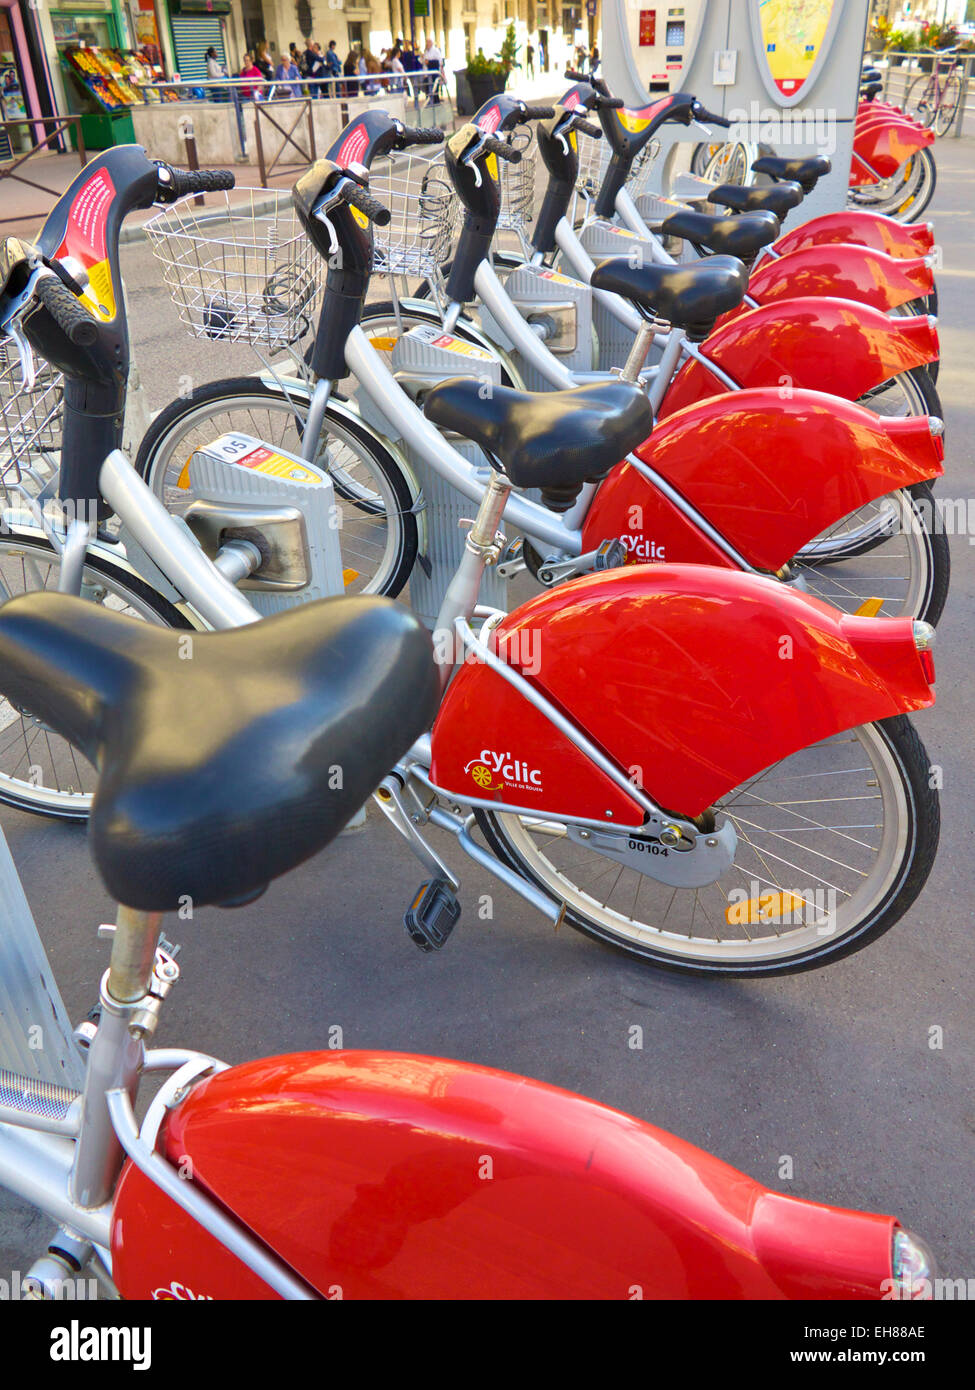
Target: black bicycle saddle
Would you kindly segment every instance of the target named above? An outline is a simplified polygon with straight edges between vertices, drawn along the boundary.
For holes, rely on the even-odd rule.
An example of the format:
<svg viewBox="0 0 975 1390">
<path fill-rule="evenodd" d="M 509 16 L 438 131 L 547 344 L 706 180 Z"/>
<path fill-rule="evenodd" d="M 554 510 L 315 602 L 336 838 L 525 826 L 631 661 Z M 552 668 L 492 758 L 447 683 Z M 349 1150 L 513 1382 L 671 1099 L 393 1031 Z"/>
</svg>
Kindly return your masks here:
<svg viewBox="0 0 975 1390">
<path fill-rule="evenodd" d="M 763 186 L 749 187 L 728 184 L 715 186 L 708 192 L 708 199 L 712 204 L 726 206 L 738 212 L 770 211 L 782 221 L 788 212 L 802 201 L 803 191 L 798 183 L 790 181 Z"/>
<path fill-rule="evenodd" d="M 648 437 L 652 427 L 652 411 L 645 393 L 638 385 L 622 382 L 597 383 L 563 391 L 529 393 L 495 385 L 488 394 L 475 378 L 455 378 L 435 385 L 425 397 L 424 412 L 434 424 L 474 441 L 502 462 L 507 476 L 514 486 L 529 488 L 569 488 L 602 475 Z"/>
<path fill-rule="evenodd" d="M 780 222 L 771 212 L 765 211 L 735 216 L 720 215 L 714 216 L 688 210 L 682 210 L 667 218 L 662 225 L 662 233 L 686 239 L 694 245 L 716 253 L 733 256 L 750 265 L 760 250 L 775 241 L 780 231 Z"/>
<path fill-rule="evenodd" d="M 748 287 L 748 271 L 739 259 L 727 256 L 715 256 L 687 265 L 667 266 L 654 263 L 635 265 L 625 255 L 601 262 L 591 276 L 591 287 L 620 294 L 648 312 L 654 312 L 670 323 L 684 328 L 692 339 L 700 340 L 707 336 L 717 318 L 741 303 Z"/>
<path fill-rule="evenodd" d="M 431 723 L 440 697 L 429 635 L 414 616 L 389 600 L 367 597 L 319 601 L 232 631 L 191 634 L 148 624 L 75 597 L 35 591 L 0 606 L 0 691 L 77 746 L 100 770 L 89 827 L 90 850 L 107 888 L 120 903 L 144 911 L 171 911 L 188 899 L 197 906 L 248 900 L 270 882 L 323 848 L 365 801 L 394 762 Z"/>
<path fill-rule="evenodd" d="M 819 179 L 831 171 L 831 162 L 826 156 L 812 156 L 804 158 L 792 158 L 776 156 L 762 156 L 754 161 L 751 167 L 753 171 L 780 180 L 797 182 L 806 194 L 810 193 Z"/>
</svg>

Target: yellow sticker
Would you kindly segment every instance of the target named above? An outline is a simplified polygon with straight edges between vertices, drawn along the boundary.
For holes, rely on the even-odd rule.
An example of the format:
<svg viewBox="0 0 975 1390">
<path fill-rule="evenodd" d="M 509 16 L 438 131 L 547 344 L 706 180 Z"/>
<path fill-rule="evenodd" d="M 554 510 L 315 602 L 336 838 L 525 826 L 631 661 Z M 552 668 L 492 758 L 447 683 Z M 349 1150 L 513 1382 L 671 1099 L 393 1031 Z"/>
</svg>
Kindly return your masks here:
<svg viewBox="0 0 975 1390">
<path fill-rule="evenodd" d="M 86 295 L 80 301 L 96 316 L 105 321 L 112 321 L 116 315 L 116 304 L 109 263 L 106 259 L 88 268 L 90 293 L 97 302 L 93 303 L 91 297 Z"/>
<path fill-rule="evenodd" d="M 353 218 L 361 228 L 366 229 L 368 226 L 368 220 L 367 216 L 354 206 L 350 205 L 350 210 Z"/>
<path fill-rule="evenodd" d="M 444 350 L 486 361 L 494 360 L 490 354 L 473 345 L 446 334 L 440 334 L 432 341 L 430 345 Z"/>
<path fill-rule="evenodd" d="M 569 142 L 573 151 L 577 152 L 578 148 L 577 132 L 573 130 L 569 134 Z"/>
<path fill-rule="evenodd" d="M 303 484 L 316 485 L 321 482 L 321 477 L 317 472 L 292 459 L 262 446 L 236 461 L 242 466 L 265 475 L 276 477 Z"/>
<path fill-rule="evenodd" d="M 732 926 L 754 926 L 780 923 L 784 921 L 802 921 L 804 910 L 810 905 L 802 898 L 789 892 L 771 890 L 756 897 L 731 904 L 725 909 L 726 922 Z"/>
<path fill-rule="evenodd" d="M 631 134 L 637 134 L 646 128 L 650 123 L 650 117 L 640 117 L 635 113 L 626 109 L 616 110 L 616 116 L 622 126 Z"/>
<path fill-rule="evenodd" d="M 496 183 L 499 178 L 499 174 L 497 158 L 493 153 L 488 155 L 485 164 L 489 175 Z"/>
<path fill-rule="evenodd" d="M 873 597 L 867 599 L 859 606 L 855 612 L 855 616 L 875 617 L 880 611 L 883 606 L 884 599 Z"/>
</svg>

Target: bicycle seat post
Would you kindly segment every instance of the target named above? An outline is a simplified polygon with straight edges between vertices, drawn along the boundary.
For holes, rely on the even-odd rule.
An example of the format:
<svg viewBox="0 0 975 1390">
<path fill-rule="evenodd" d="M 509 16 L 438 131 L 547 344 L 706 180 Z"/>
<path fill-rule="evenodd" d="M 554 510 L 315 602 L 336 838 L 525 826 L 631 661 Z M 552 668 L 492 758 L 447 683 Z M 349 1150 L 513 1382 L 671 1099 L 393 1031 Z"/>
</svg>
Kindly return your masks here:
<svg viewBox="0 0 975 1390">
<path fill-rule="evenodd" d="M 161 921 L 161 914 L 134 910 L 120 904 L 117 914 L 107 986 L 108 993 L 118 1003 L 133 1003 L 143 998 L 148 990 L 152 974 Z"/>
</svg>

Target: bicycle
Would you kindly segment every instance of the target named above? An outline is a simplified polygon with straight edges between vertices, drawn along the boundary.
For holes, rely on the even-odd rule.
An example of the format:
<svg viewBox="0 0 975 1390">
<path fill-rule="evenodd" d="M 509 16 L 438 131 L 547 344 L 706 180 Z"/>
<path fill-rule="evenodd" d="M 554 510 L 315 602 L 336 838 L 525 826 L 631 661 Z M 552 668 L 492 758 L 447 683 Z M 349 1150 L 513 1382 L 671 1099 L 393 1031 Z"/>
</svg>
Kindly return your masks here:
<svg viewBox="0 0 975 1390">
<path fill-rule="evenodd" d="M 914 78 L 904 97 L 904 112 L 928 127 L 933 128 L 938 137 L 948 133 L 955 118 L 961 97 L 962 87 L 960 72 L 962 64 L 959 58 L 955 49 L 929 50 L 937 56 L 930 73 L 923 73 Z"/>
<path fill-rule="evenodd" d="M 177 948 L 161 934 L 162 914 L 185 903 L 236 905 L 326 845 L 354 807 L 355 799 L 433 714 L 439 689 L 428 638 L 404 610 L 377 598 L 340 599 L 274 618 L 241 632 L 200 635 L 191 662 L 177 659 L 179 638 L 64 595 L 31 594 L 0 608 L 0 689 L 35 701 L 43 669 L 45 717 L 98 752 L 102 775 L 90 846 L 97 870 L 124 904 L 98 934 L 111 939 L 111 956 L 80 1052 L 1 834 L 0 881 L 5 902 L 18 904 L 0 940 L 0 1012 L 18 1020 L 0 1057 L 0 1183 L 49 1218 L 57 1229 L 23 1283 L 27 1299 L 63 1299 L 92 1277 L 104 1297 L 154 1300 L 396 1298 L 859 1298 L 906 1297 L 934 1271 L 928 1248 L 893 1217 L 837 1209 L 770 1191 L 712 1157 L 641 1121 L 567 1092 L 470 1063 L 377 1052 L 307 1052 L 230 1066 L 203 1051 L 150 1045 L 167 999 L 180 977 Z M 135 1110 L 145 1080 L 162 1080 L 140 1123 Z M 353 774 L 343 789 L 330 773 L 336 762 Z M 483 1182 L 485 1153 L 502 1181 Z M 44 1050 L 27 1046 L 35 1027 L 43 1029 Z M 388 655 L 381 668 L 373 658 L 377 641 Z"/>
<path fill-rule="evenodd" d="M 602 383 L 543 398 L 500 389 L 484 397 L 475 379 L 434 386 L 424 402 L 430 430 L 461 431 L 483 451 L 492 471 L 434 625 L 441 661 L 442 700 L 431 731 L 420 736 L 381 780 L 376 802 L 429 873 L 406 916 L 412 935 L 426 949 L 442 948 L 459 917 L 458 880 L 424 830 L 429 826 L 452 835 L 457 847 L 553 922 L 563 921 L 636 957 L 694 973 L 765 973 L 808 968 L 861 947 L 897 921 L 924 886 L 938 838 L 938 797 L 927 784 L 925 754 L 904 715 L 933 702 L 932 629 L 925 623 L 847 616 L 769 578 L 701 566 L 628 566 L 608 551 L 605 570 L 552 590 L 508 613 L 480 606 L 483 577 L 506 550 L 498 530 L 513 488 L 548 490 L 568 501 L 646 435 L 651 407 L 635 382 Z M 116 450 L 97 468 L 97 488 L 156 567 L 212 627 L 252 624 L 259 615 L 230 581 L 260 574 L 303 547 L 279 540 L 280 511 L 226 509 L 214 531 L 222 543 L 211 563 Z M 57 361 L 71 351 L 100 355 L 93 318 L 49 267 L 29 259 L 17 269 L 24 332 Z M 327 241 L 321 210 L 343 241 L 385 213 L 356 180 L 329 170 L 305 178 L 298 204 Z M 51 713 L 46 680 L 36 671 L 33 691 L 7 689 L 13 710 L 92 756 L 96 748 Z M 232 499 L 259 441 L 231 438 L 191 465 L 228 479 Z M 742 876 L 770 887 L 781 906 L 770 934 L 728 899 Z M 82 588 L 86 550 L 104 548 L 82 524 L 62 544 L 61 575 L 65 590 Z M 860 795 L 877 804 L 869 831 L 849 843 L 838 809 Z M 60 470 L 62 500 L 90 504 L 96 480 L 82 468 Z M 779 853 L 781 815 L 791 820 L 796 796 L 802 797 L 802 841 L 788 857 Z M 327 527 L 320 537 L 332 594 L 343 592 L 337 540 Z M 669 732 L 680 689 L 696 691 L 676 742 Z M 91 805 L 67 793 L 43 810 L 79 816 Z M 579 679 L 580 670 L 601 672 L 599 691 Z M 332 485 L 324 474 L 314 491 L 327 505 Z M 33 786 L 6 784 L 29 807 Z M 538 643 L 545 649 L 544 676 L 532 670 Z M 749 699 L 729 702 L 729 692 L 745 682 Z M 816 906 L 816 883 L 836 896 Z M 134 643 L 158 640 L 146 623 Z M 785 633 L 793 661 L 777 657 Z M 359 805 L 370 788 L 352 778 Z M 842 861 L 829 851 L 843 841 Z"/>
</svg>

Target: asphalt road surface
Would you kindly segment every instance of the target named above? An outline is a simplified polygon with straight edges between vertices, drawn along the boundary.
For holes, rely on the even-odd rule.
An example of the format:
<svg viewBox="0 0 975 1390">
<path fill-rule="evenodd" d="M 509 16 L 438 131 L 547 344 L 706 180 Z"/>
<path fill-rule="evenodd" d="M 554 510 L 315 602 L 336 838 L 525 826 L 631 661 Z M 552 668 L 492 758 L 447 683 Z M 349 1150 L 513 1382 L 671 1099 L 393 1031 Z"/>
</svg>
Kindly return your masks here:
<svg viewBox="0 0 975 1390">
<path fill-rule="evenodd" d="M 445 951 L 422 956 L 406 937 L 401 918 L 423 873 L 379 813 L 246 909 L 204 912 L 167 930 L 182 943 L 183 979 L 170 999 L 156 1043 L 199 1047 L 233 1062 L 260 1055 L 327 1045 L 330 1025 L 341 1025 L 346 1046 L 445 1055 L 524 1073 L 604 1101 L 674 1132 L 779 1190 L 850 1207 L 893 1212 L 932 1243 L 943 1275 L 975 1277 L 972 988 L 975 903 L 973 664 L 975 657 L 975 537 L 954 536 L 952 591 L 937 642 L 939 705 L 916 719 L 932 763 L 944 767 L 942 848 L 928 886 L 911 912 L 882 939 L 847 960 L 812 973 L 757 982 L 693 980 L 639 965 L 566 929 L 556 932 L 504 888 L 448 851 L 462 874 L 463 917 Z M 969 498 L 975 473 L 975 267 L 975 139 L 938 141 L 939 187 L 931 210 L 945 262 L 939 274 L 943 363 L 939 385 L 947 418 L 947 475 L 939 487 L 942 497 Z M 89 1008 L 108 955 L 94 928 L 114 911 L 86 856 L 84 831 L 0 808 L 0 816 L 73 1019 Z M 154 409 L 188 384 L 253 368 L 249 352 L 185 338 L 145 244 L 122 253 L 138 360 Z M 49 1222 L 0 1193 L 0 1276 L 28 1268 L 51 1234 Z M 478 919 L 481 894 L 493 896 L 494 920 Z M 632 1024 L 644 1027 L 644 1050 L 627 1046 Z M 782 1157 L 792 1157 L 792 1180 L 779 1179 Z M 935 1026 L 943 1031 L 943 1047 L 928 1046 Z"/>
</svg>

